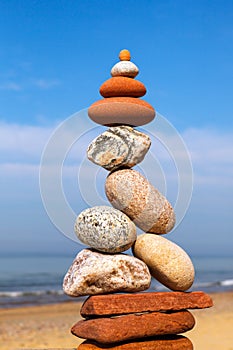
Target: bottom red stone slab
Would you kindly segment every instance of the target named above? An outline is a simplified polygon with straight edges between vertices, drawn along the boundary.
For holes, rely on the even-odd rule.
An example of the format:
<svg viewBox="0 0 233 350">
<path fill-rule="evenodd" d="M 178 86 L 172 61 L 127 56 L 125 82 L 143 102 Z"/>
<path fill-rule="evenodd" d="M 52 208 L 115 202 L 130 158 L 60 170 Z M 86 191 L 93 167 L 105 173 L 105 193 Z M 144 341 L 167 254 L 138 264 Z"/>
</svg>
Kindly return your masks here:
<svg viewBox="0 0 233 350">
<path fill-rule="evenodd" d="M 186 311 L 171 312 L 167 313 L 163 312 L 157 312 L 138 314 L 132 314 L 113 317 L 105 317 L 92 319 L 82 320 L 78 322 L 72 327 L 71 332 L 78 337 L 99 342 L 100 343 L 108 344 L 114 342 L 119 342 L 148 337 L 183 333 L 193 328 L 195 324 L 195 319 L 189 311 L 185 310 Z"/>
<path fill-rule="evenodd" d="M 115 344 L 107 345 L 101 344 L 87 340 L 80 344 L 77 350 L 96 350 L 100 349 L 121 350 L 193 350 L 193 345 L 191 341 L 187 338 L 183 336 L 174 335 L 170 336 L 167 336 L 155 338 L 148 338 L 144 340 L 136 340 L 132 342 L 127 342 Z"/>
</svg>

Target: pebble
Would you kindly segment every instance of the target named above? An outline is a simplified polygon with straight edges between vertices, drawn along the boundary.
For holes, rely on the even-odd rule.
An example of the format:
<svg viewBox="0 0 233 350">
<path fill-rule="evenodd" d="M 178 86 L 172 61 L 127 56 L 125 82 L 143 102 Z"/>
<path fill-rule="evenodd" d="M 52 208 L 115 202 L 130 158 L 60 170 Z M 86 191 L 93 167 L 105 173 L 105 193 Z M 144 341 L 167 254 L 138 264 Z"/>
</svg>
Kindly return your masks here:
<svg viewBox="0 0 233 350">
<path fill-rule="evenodd" d="M 119 59 L 122 61 L 130 61 L 131 57 L 131 55 L 129 51 L 130 50 L 124 49 L 120 51 L 119 55 Z"/>
<path fill-rule="evenodd" d="M 189 311 L 185 310 L 186 311 L 180 311 L 169 313 L 164 313 L 156 312 L 140 314 L 132 314 L 115 317 L 103 317 L 78 321 L 71 329 L 71 333 L 81 338 L 84 338 L 96 341 L 104 344 L 108 344 L 114 342 L 120 342 L 134 339 L 173 334 L 183 333 L 193 328 L 195 324 L 195 319 Z"/>
<path fill-rule="evenodd" d="M 133 254 L 138 258 L 145 262 L 149 268 L 152 276 L 164 285 L 172 290 L 181 291 L 188 290 L 193 284 L 195 273 L 193 265 L 191 260 L 185 251 L 179 246 L 163 237 L 152 234 L 142 234 L 137 239 L 133 248 Z"/>
<path fill-rule="evenodd" d="M 160 234 L 164 234 L 170 231 L 173 227 L 175 223 L 175 215 L 171 205 L 163 195 L 149 183 L 147 179 L 137 171 L 130 169 L 121 169 L 109 174 L 106 180 L 105 189 L 107 197 L 112 205 L 123 212 L 130 217 L 133 222 L 145 232 L 148 232 Z"/>
<path fill-rule="evenodd" d="M 111 71 L 111 75 L 114 77 L 119 76 L 123 76 L 127 77 L 134 78 L 138 75 L 139 71 L 138 67 L 133 63 L 134 62 L 124 60 L 117 63 L 112 67 Z"/>
<path fill-rule="evenodd" d="M 146 93 L 146 89 L 143 83 L 137 80 L 132 79 L 127 77 L 120 76 L 118 77 L 113 77 L 104 82 L 101 86 L 99 91 L 102 96 L 107 98 L 108 97 L 126 96 L 133 97 L 141 97 L 145 95 Z"/>
<path fill-rule="evenodd" d="M 94 139 L 88 147 L 87 152 L 87 156 L 89 160 L 102 167 L 110 171 L 115 170 L 118 168 L 123 166 L 128 167 L 132 167 L 141 162 L 144 158 L 150 147 L 151 143 L 149 136 L 132 128 L 128 126 L 119 126 L 117 127 L 112 127 Z"/>
<path fill-rule="evenodd" d="M 139 126 L 144 125 L 150 122 L 154 119 L 155 115 L 155 110 L 150 104 L 143 100 L 137 98 L 131 97 L 109 97 L 95 102 L 90 106 L 88 110 L 88 114 L 91 120 L 99 124 L 108 126 L 121 125 Z"/>
<path fill-rule="evenodd" d="M 144 262 L 132 256 L 121 254 L 116 254 L 112 255 L 99 253 L 89 249 L 83 249 L 76 257 L 64 278 L 63 287 L 64 292 L 68 295 L 78 297 L 78 296 L 93 295 L 118 292 L 135 292 L 145 290 L 150 287 L 151 277 L 148 268 Z"/>
<path fill-rule="evenodd" d="M 102 344 L 87 340 L 80 344 L 77 350 L 96 350 L 100 349 L 104 350 L 108 349 L 113 350 L 193 350 L 193 346 L 191 341 L 186 337 L 179 335 L 168 335 L 170 336 L 155 337 L 145 338 L 141 340 L 128 341 L 120 343 L 113 343 L 108 346 L 106 344 Z"/>
<path fill-rule="evenodd" d="M 99 316 L 108 316 L 133 313 L 164 311 L 177 311 L 187 309 L 201 309 L 213 306 L 213 302 L 209 295 L 201 291 L 187 293 L 185 292 L 149 292 L 129 294 L 115 294 L 92 296 L 87 299 L 83 304 L 80 312 L 82 317 L 87 318 Z"/>
<path fill-rule="evenodd" d="M 105 206 L 94 206 L 96 207 L 89 208 L 81 212 L 78 216 L 75 223 L 75 232 L 80 241 L 89 246 L 99 251 L 110 253 L 116 253 L 124 251 L 130 248 L 136 239 L 136 226 L 129 218 L 129 217 L 120 211 L 111 207 Z"/>
</svg>

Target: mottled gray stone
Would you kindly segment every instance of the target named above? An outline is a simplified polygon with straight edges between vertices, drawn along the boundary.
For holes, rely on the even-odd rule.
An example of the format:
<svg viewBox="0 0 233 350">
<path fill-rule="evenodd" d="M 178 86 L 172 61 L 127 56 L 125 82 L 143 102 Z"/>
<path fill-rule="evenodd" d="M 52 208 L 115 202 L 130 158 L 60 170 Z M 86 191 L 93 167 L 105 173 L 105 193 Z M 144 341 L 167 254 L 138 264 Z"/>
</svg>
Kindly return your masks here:
<svg viewBox="0 0 233 350">
<path fill-rule="evenodd" d="M 151 143 L 149 136 L 132 128 L 128 126 L 119 126 L 115 127 L 112 127 L 94 139 L 88 147 L 87 152 L 87 158 L 96 164 L 101 166 L 106 169 L 111 171 L 123 166 L 130 168 L 139 163 L 143 160 L 150 147 Z"/>
<path fill-rule="evenodd" d="M 133 222 L 144 231 L 159 234 L 164 234 L 170 231 L 173 227 L 175 223 L 175 215 L 172 206 L 162 194 L 142 175 L 138 172 L 132 169 L 122 169 L 110 173 L 106 179 L 105 190 L 107 197 L 112 205 L 123 212 L 130 217 Z"/>
<path fill-rule="evenodd" d="M 185 291 L 191 287 L 193 283 L 195 274 L 194 268 L 191 260 L 184 250 L 176 244 L 163 237 L 156 235 L 147 233 L 139 236 L 136 241 L 133 250 L 134 255 L 146 263 L 149 268 L 152 275 L 155 278 L 161 283 L 172 290 L 181 291 Z"/>
<path fill-rule="evenodd" d="M 83 249 L 76 257 L 64 278 L 63 285 L 63 289 L 65 293 L 71 296 L 77 296 L 93 295 L 118 292 L 135 292 L 145 290 L 149 288 L 151 280 L 151 276 L 149 272 L 148 268 L 144 262 L 132 256 L 121 254 L 108 255 L 93 251 L 89 249 Z"/>
<path fill-rule="evenodd" d="M 136 239 L 136 226 L 129 218 L 129 217 L 120 211 L 111 207 L 105 206 L 95 206 L 81 212 L 77 218 L 75 224 L 75 232 L 80 241 L 89 246 L 99 251 L 111 253 L 115 253 L 124 251 L 130 248 Z"/>
</svg>

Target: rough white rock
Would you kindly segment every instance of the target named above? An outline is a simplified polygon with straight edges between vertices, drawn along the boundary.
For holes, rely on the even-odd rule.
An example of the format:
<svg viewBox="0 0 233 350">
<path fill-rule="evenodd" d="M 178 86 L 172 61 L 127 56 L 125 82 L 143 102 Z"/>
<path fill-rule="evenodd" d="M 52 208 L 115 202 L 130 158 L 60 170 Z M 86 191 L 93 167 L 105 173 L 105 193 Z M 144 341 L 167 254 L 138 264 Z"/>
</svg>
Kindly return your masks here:
<svg viewBox="0 0 233 350">
<path fill-rule="evenodd" d="M 92 295 L 117 292 L 135 292 L 145 290 L 149 288 L 151 280 L 151 276 L 149 272 L 148 268 L 144 262 L 134 257 L 123 254 L 108 255 L 93 251 L 89 249 L 83 249 L 76 257 L 64 278 L 63 285 L 63 289 L 65 293 L 71 296 L 77 296 Z"/>
<path fill-rule="evenodd" d="M 184 291 L 190 288 L 193 284 L 195 273 L 192 261 L 184 250 L 176 244 L 161 236 L 146 233 L 148 234 L 143 234 L 138 237 L 133 248 L 133 252 L 135 256 L 145 262 L 149 268 L 152 275 L 155 278 L 161 283 L 172 290 L 179 291 Z"/>
<path fill-rule="evenodd" d="M 151 143 L 149 136 L 132 128 L 128 126 L 118 126 L 116 127 L 112 127 L 94 139 L 88 147 L 87 151 L 87 155 L 88 159 L 97 164 L 108 170 L 115 170 L 120 167 L 132 167 L 141 162 L 144 158 L 150 147 Z"/>
</svg>

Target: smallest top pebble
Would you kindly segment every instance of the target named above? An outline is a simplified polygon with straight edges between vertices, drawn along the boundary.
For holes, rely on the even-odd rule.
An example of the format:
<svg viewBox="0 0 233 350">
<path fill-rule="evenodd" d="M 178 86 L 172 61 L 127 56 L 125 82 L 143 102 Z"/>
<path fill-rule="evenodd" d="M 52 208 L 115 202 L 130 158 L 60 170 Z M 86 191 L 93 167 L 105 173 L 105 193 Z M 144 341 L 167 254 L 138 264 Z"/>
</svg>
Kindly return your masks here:
<svg viewBox="0 0 233 350">
<path fill-rule="evenodd" d="M 119 56 L 120 61 L 130 61 L 131 57 L 130 52 L 126 49 L 124 49 L 120 51 Z"/>
<path fill-rule="evenodd" d="M 119 56 L 120 61 L 118 62 L 112 67 L 111 72 L 112 77 L 121 76 L 125 77 L 134 78 L 138 75 L 139 71 L 138 67 L 132 62 L 130 61 L 131 57 L 130 52 L 126 49 L 124 49 L 120 51 Z"/>
</svg>

